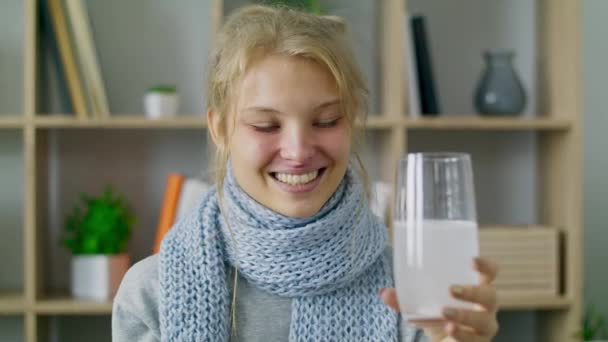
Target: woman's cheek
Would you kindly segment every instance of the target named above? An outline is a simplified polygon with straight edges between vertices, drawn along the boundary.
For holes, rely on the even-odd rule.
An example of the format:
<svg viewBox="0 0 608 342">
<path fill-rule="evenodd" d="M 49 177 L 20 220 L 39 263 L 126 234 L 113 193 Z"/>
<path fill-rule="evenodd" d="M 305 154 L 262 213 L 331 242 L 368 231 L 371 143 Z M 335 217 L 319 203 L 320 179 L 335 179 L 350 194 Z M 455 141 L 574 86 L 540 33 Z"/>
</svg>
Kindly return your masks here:
<svg viewBox="0 0 608 342">
<path fill-rule="evenodd" d="M 276 144 L 272 137 L 260 137 L 259 134 L 251 133 L 244 136 L 238 142 L 238 146 L 235 146 L 239 151 L 238 155 L 242 158 L 248 161 L 248 163 L 259 167 L 267 164 L 272 158 Z"/>
<path fill-rule="evenodd" d="M 322 145 L 327 154 L 333 159 L 338 160 L 348 160 L 350 154 L 351 144 L 351 138 L 349 133 L 347 129 L 339 129 L 332 132 L 329 132 L 321 136 Z"/>
</svg>

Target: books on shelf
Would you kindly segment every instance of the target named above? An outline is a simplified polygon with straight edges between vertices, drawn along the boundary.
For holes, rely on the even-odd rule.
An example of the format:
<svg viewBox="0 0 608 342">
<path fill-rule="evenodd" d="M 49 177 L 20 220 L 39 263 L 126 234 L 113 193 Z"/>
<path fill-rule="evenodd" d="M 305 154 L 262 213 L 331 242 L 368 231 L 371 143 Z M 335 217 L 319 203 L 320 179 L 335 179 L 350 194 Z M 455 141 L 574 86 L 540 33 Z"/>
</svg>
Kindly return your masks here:
<svg viewBox="0 0 608 342">
<path fill-rule="evenodd" d="M 405 45 L 407 49 L 405 56 L 408 61 L 408 78 L 409 112 L 414 117 L 421 115 L 427 115 L 432 116 L 440 114 L 440 106 L 434 78 L 430 41 L 427 30 L 426 18 L 422 15 L 416 15 L 412 16 L 406 15 L 404 25 L 405 29 L 404 36 L 408 40 Z"/>
<path fill-rule="evenodd" d="M 83 91 L 82 83 L 73 51 L 64 11 L 61 0 L 41 0 L 48 1 L 47 6 L 52 23 L 53 29 L 59 49 L 62 64 L 66 79 L 72 106 L 79 118 L 84 118 L 88 115 L 88 111 Z"/>
<path fill-rule="evenodd" d="M 60 80 L 64 79 L 68 89 L 60 89 L 60 95 L 69 97 L 72 108 L 78 118 L 83 119 L 90 117 L 100 118 L 109 116 L 109 108 L 104 85 L 90 28 L 89 20 L 84 0 L 41 0 L 41 15 L 44 21 L 50 21 L 52 29 L 45 31 L 52 47 L 55 41 L 59 56 L 52 54 L 59 75 L 60 87 L 64 86 Z"/>
<path fill-rule="evenodd" d="M 54 69 L 56 73 L 57 85 L 59 94 L 60 108 L 60 112 L 70 113 L 74 113 L 73 107 L 70 101 L 70 97 L 68 93 L 68 89 L 65 70 L 64 70 L 60 55 L 58 42 L 54 33 L 53 24 L 53 20 L 51 19 L 48 4 L 48 0 L 41 0 L 40 3 L 41 31 L 41 41 L 44 42 L 44 51 L 49 54 Z"/>
<path fill-rule="evenodd" d="M 69 17 L 77 53 L 77 59 L 79 62 L 83 77 L 84 84 L 87 91 L 89 105 L 92 114 L 97 117 L 109 117 L 109 109 L 103 80 L 97 58 L 97 55 L 90 28 L 88 13 L 86 9 L 86 2 L 82 0 L 65 0 L 68 16 Z"/>
<path fill-rule="evenodd" d="M 404 46 L 404 55 L 407 62 L 407 72 L 408 108 L 410 117 L 418 117 L 421 115 L 420 96 L 418 84 L 418 72 L 412 32 L 410 25 L 411 21 L 411 15 L 406 14 L 403 22 L 405 43 Z"/>
<path fill-rule="evenodd" d="M 159 252 L 161 243 L 165 235 L 178 220 L 191 210 L 195 208 L 205 193 L 210 189 L 210 185 L 200 179 L 192 177 L 188 177 L 180 173 L 171 173 L 167 176 L 163 200 L 161 206 L 153 252 L 155 254 Z"/>
</svg>

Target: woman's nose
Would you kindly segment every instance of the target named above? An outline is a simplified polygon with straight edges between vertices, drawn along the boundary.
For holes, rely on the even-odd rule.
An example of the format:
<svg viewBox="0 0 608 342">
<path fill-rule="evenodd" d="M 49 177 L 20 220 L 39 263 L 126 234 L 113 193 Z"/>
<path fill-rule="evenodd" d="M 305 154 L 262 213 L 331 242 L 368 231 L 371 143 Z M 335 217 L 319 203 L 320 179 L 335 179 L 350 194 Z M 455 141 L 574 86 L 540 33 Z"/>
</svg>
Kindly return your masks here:
<svg viewBox="0 0 608 342">
<path fill-rule="evenodd" d="M 306 162 L 314 156 L 316 150 L 313 132 L 309 129 L 302 127 L 297 127 L 283 131 L 283 136 L 281 140 L 281 150 L 280 154 L 283 159 L 299 162 Z"/>
</svg>

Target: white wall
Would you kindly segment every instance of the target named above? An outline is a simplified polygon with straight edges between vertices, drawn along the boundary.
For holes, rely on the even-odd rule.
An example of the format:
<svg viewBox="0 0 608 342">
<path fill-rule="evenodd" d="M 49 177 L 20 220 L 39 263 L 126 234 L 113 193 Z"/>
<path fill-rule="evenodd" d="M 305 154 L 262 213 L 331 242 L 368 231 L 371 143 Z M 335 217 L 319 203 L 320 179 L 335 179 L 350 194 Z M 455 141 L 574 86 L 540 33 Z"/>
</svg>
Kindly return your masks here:
<svg viewBox="0 0 608 342">
<path fill-rule="evenodd" d="M 582 70 L 584 94 L 583 98 L 584 112 L 584 165 L 585 185 L 584 189 L 585 251 L 585 296 L 586 302 L 595 305 L 604 315 L 608 320 L 608 273 L 605 268 L 608 261 L 608 161 L 607 152 L 608 112 L 606 102 L 608 91 L 607 81 L 608 77 L 608 44 L 606 44 L 606 35 L 608 31 L 608 23 L 605 18 L 608 11 L 608 2 L 601 0 L 583 0 L 583 13 L 582 34 L 583 38 L 582 51 L 583 70 Z"/>
</svg>

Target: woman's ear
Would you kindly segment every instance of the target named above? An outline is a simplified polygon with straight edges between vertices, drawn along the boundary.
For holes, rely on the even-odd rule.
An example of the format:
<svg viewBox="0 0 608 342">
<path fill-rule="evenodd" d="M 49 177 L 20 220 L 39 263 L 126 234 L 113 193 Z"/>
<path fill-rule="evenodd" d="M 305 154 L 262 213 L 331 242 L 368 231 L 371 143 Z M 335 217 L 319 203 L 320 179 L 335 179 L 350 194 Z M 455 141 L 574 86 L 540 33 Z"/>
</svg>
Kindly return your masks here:
<svg viewBox="0 0 608 342">
<path fill-rule="evenodd" d="M 209 108 L 207 112 L 207 117 L 208 129 L 210 133 L 212 139 L 216 146 L 220 148 L 223 143 L 223 133 L 221 129 L 221 118 L 219 113 L 215 109 Z"/>
</svg>

